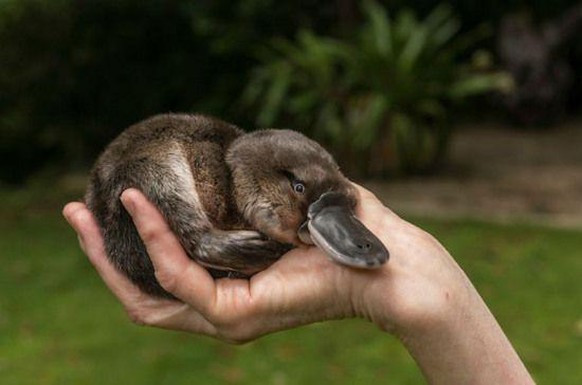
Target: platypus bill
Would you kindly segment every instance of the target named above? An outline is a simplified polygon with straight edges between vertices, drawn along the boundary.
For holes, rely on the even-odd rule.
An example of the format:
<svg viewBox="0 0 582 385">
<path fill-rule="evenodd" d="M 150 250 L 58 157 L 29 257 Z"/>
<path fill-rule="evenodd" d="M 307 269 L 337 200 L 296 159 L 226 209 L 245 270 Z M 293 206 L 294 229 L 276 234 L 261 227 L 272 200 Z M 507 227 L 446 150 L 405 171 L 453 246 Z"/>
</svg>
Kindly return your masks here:
<svg viewBox="0 0 582 385">
<path fill-rule="evenodd" d="M 156 281 L 152 264 L 130 217 L 118 199 L 124 190 L 131 187 L 141 190 L 159 209 L 191 259 L 206 267 L 214 277 L 247 277 L 267 268 L 292 247 L 308 244 L 316 244 L 334 261 L 356 268 L 377 268 L 388 260 L 389 254 L 383 244 L 355 217 L 356 191 L 342 174 L 333 158 L 320 145 L 295 131 L 270 129 L 246 133 L 237 127 L 217 119 L 200 115 L 167 114 L 152 117 L 126 129 L 105 149 L 92 170 L 85 200 L 98 221 L 104 238 L 106 252 L 111 261 L 146 293 L 158 296 L 171 296 Z"/>
</svg>

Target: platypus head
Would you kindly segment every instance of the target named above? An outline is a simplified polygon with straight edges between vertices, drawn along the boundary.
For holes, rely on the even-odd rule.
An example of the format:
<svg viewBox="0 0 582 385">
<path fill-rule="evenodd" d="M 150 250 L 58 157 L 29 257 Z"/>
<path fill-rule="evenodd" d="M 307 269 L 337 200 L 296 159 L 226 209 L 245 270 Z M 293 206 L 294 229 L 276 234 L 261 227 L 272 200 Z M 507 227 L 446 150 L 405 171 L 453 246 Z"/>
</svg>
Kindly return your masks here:
<svg viewBox="0 0 582 385">
<path fill-rule="evenodd" d="M 366 268 L 378 267 L 387 261 L 388 253 L 383 244 L 353 215 L 357 201 L 357 191 L 343 175 L 331 155 L 317 143 L 297 132 L 289 130 L 262 130 L 243 135 L 232 143 L 227 153 L 226 160 L 231 169 L 234 184 L 233 189 L 238 209 L 254 228 L 276 241 L 298 245 L 315 244 L 325 251 L 332 260 L 351 266 Z"/>
</svg>

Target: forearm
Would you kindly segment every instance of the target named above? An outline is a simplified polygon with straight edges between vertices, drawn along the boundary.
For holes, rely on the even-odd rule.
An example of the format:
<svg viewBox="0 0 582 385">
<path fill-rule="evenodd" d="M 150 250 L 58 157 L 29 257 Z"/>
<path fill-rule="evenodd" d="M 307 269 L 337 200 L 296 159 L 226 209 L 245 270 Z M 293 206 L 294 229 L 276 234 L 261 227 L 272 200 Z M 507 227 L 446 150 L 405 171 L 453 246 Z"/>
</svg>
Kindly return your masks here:
<svg viewBox="0 0 582 385">
<path fill-rule="evenodd" d="M 430 327 L 411 333 L 407 333 L 400 336 L 403 342 L 418 364 L 430 384 L 501 384 L 534 384 L 533 380 L 497 322 L 475 290 L 471 290 L 467 304 L 456 310 L 451 308 L 451 312 Z"/>
<path fill-rule="evenodd" d="M 82 246 L 110 289 L 117 295 L 133 321 L 140 324 L 204 334 L 232 342 L 248 341 L 268 333 L 317 321 L 354 315 L 369 319 L 383 329 L 396 334 L 403 342 L 431 384 L 534 384 L 532 379 L 494 318 L 470 282 L 445 249 L 427 233 L 400 219 L 386 209 L 369 193 L 362 190 L 361 216 L 389 247 L 392 259 L 384 268 L 371 271 L 348 269 L 332 263 L 318 249 L 292 250 L 270 267 L 249 280 L 215 280 L 201 267 L 188 258 L 179 241 L 170 231 L 161 214 L 140 194 L 125 194 L 125 206 L 132 216 L 146 246 L 159 280 L 166 283 L 163 287 L 182 301 L 177 301 L 147 296 L 112 265 L 106 255 L 100 230 L 94 217 L 82 203 L 71 203 L 65 209 L 65 215 L 79 234 Z"/>
</svg>

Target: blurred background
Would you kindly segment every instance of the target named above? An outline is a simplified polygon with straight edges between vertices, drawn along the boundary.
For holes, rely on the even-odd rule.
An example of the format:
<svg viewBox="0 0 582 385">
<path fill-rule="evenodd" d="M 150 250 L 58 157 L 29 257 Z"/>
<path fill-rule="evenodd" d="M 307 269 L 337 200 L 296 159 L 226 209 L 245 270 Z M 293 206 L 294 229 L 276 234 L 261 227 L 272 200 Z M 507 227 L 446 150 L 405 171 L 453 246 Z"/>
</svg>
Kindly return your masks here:
<svg viewBox="0 0 582 385">
<path fill-rule="evenodd" d="M 0 289 L 0 374 L 3 384 L 103 384 L 130 383 L 287 384 L 384 382 L 398 384 L 422 383 L 420 372 L 399 343 L 363 321 L 332 322 L 280 333 L 239 348 L 195 336 L 133 327 L 77 248 L 75 236 L 59 216 L 64 202 L 82 199 L 88 169 L 104 146 L 127 126 L 156 113 L 195 112 L 214 115 L 249 130 L 265 127 L 285 127 L 301 131 L 328 147 L 349 177 L 367 186 L 399 214 L 433 233 L 454 255 L 480 291 L 539 383 L 582 384 L 582 257 L 582 2 L 573 0 L 493 1 L 450 0 L 367 1 L 181 0 L 0 0 Z"/>
</svg>

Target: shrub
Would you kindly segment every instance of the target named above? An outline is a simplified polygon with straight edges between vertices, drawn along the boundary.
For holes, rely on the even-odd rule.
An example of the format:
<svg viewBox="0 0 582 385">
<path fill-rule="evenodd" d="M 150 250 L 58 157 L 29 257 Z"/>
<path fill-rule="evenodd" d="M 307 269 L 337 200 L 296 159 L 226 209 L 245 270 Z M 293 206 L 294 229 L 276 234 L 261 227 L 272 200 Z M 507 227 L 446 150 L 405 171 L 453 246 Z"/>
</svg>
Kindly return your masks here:
<svg viewBox="0 0 582 385">
<path fill-rule="evenodd" d="M 0 169 L 0 181 L 21 182 L 30 173 L 49 162 L 61 162 L 65 164 L 81 164 L 90 159 L 122 128 L 150 114 L 179 109 L 189 109 L 193 100 L 203 94 L 210 78 L 204 76 L 209 65 L 203 46 L 198 44 L 191 30 L 191 17 L 181 12 L 177 1 L 152 1 L 143 3 L 134 0 L 87 2 L 26 0 L 9 10 L 3 9 L 0 25 L 0 43 L 2 47 L 0 58 L 0 134 L 2 138 L 1 164 L 11 166 Z"/>
<path fill-rule="evenodd" d="M 286 124 L 304 131 L 327 144 L 340 160 L 347 159 L 343 166 L 347 168 L 356 167 L 362 175 L 383 175 L 390 172 L 419 173 L 431 172 L 441 163 L 446 151 L 450 130 L 450 106 L 471 96 L 511 86 L 511 79 L 503 73 L 483 71 L 464 58 L 470 48 L 488 32 L 484 27 L 459 35 L 460 24 L 447 6 L 438 6 L 424 20 L 419 20 L 412 11 L 404 10 L 392 19 L 381 6 L 374 2 L 367 2 L 364 9 L 366 23 L 361 27 L 353 40 L 341 40 L 318 36 L 309 31 L 300 31 L 295 41 L 277 39 L 262 55 L 262 65 L 256 68 L 243 97 L 244 102 L 260 106 L 256 123 L 262 126 Z"/>
<path fill-rule="evenodd" d="M 318 27 L 322 31 L 332 28 L 334 18 L 331 5 L 323 5 L 314 0 L 281 3 L 274 0 L 227 1 L 163 0 L 110 0 L 88 1 L 62 0 L 1 0 L 0 5 L 0 131 L 0 182 L 20 183 L 41 167 L 83 168 L 89 165 L 104 145 L 126 126 L 152 114 L 174 111 L 193 111 L 219 115 L 226 119 L 234 118 L 235 109 L 231 108 L 244 87 L 248 70 L 255 64 L 251 47 L 273 35 L 291 36 L 299 24 Z M 235 121 L 249 121 L 244 113 L 239 113 Z"/>
</svg>

